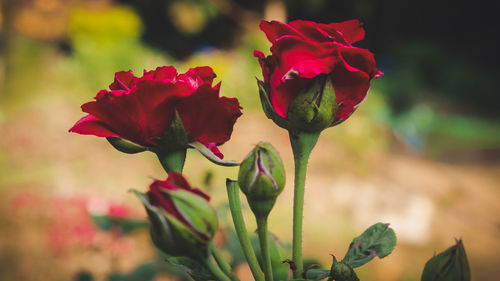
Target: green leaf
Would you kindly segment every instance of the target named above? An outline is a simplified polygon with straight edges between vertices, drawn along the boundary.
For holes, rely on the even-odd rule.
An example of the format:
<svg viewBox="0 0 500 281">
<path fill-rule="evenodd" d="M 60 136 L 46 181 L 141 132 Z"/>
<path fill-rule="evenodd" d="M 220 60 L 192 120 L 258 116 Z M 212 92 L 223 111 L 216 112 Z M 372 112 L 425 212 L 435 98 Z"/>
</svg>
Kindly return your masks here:
<svg viewBox="0 0 500 281">
<path fill-rule="evenodd" d="M 211 150 L 201 143 L 196 141 L 194 142 L 189 143 L 189 146 L 197 150 L 210 161 L 218 165 L 223 166 L 236 166 L 240 165 L 240 161 L 230 160 L 224 160 L 215 155 Z"/>
<path fill-rule="evenodd" d="M 213 276 L 210 272 L 205 266 L 193 259 L 186 257 L 171 257 L 166 260 L 171 264 L 182 269 L 197 281 L 215 280 Z"/>
<path fill-rule="evenodd" d="M 425 265 L 421 279 L 421 281 L 470 281 L 471 278 L 470 273 L 470 269 L 468 261 L 462 241 L 458 240 L 456 244 L 430 259 Z"/>
<path fill-rule="evenodd" d="M 109 216 L 95 215 L 91 215 L 92 220 L 99 229 L 105 231 L 120 230 L 121 234 L 128 234 L 137 230 L 143 229 L 150 225 L 146 221 L 129 219 L 123 218 L 113 218 Z"/>
<path fill-rule="evenodd" d="M 154 279 L 157 273 L 157 266 L 155 262 L 149 262 L 140 265 L 133 271 L 130 274 L 113 273 L 108 276 L 108 281 L 150 281 Z"/>
<path fill-rule="evenodd" d="M 373 259 L 376 256 L 383 258 L 391 253 L 396 244 L 396 237 L 393 229 L 389 227 L 389 224 L 378 223 L 371 226 L 359 236 L 353 239 L 345 256 L 342 261 L 354 268 L 361 266 Z"/>
<path fill-rule="evenodd" d="M 306 269 L 305 275 L 307 279 L 311 280 L 316 281 L 322 280 L 329 277 L 330 275 L 330 270 L 328 270 L 320 268 L 313 268 L 309 269 Z"/>
</svg>

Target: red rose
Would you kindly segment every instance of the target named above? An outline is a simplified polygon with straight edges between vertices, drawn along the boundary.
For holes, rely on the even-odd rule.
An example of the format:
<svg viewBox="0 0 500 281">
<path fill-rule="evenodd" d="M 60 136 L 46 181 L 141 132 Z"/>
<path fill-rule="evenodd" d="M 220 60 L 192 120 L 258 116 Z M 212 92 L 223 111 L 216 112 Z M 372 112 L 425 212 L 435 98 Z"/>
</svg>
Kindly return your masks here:
<svg viewBox="0 0 500 281">
<path fill-rule="evenodd" d="M 170 172 L 167 179 L 164 181 L 157 180 L 152 183 L 149 190 L 146 194 L 136 192 L 146 208 L 151 224 L 151 235 L 153 241 L 158 248 L 167 254 L 177 256 L 181 255 L 188 256 L 205 256 L 208 252 L 208 245 L 212 239 L 217 229 L 218 223 L 216 212 L 209 204 L 209 196 L 198 189 L 192 188 L 186 180 L 181 174 L 174 172 Z"/>
<path fill-rule="evenodd" d="M 142 77 L 135 77 L 131 71 L 117 72 L 113 83 L 109 85 L 110 90 L 102 90 L 96 95 L 95 100 L 82 105 L 82 110 L 89 114 L 77 122 L 69 131 L 77 133 L 95 135 L 101 137 L 114 137 L 124 139 L 146 148 L 154 148 L 159 146 L 165 133 L 170 126 L 176 109 L 186 132 L 188 142 L 199 142 L 211 149 L 214 154 L 223 157 L 216 146 L 224 143 L 229 140 L 236 120 L 241 114 L 239 103 L 236 98 L 219 97 L 220 83 L 212 87 L 213 79 L 217 76 L 209 66 L 189 69 L 185 74 L 178 74 L 175 68 L 171 66 L 164 66 L 152 71 L 145 71 Z"/>
<path fill-rule="evenodd" d="M 196 188 L 192 188 L 185 178 L 181 174 L 174 172 L 170 172 L 166 181 L 155 180 L 150 186 L 150 190 L 146 193 L 149 199 L 149 201 L 153 206 L 158 207 L 164 210 L 179 220 L 187 224 L 186 218 L 182 216 L 172 200 L 171 196 L 168 193 L 168 191 L 172 191 L 183 190 L 191 193 L 200 197 L 204 199 L 208 202 L 210 199 L 210 197 L 202 191 Z"/>
<path fill-rule="evenodd" d="M 272 44 L 270 56 L 265 57 L 263 53 L 257 50 L 254 51 L 254 56 L 258 57 L 262 70 L 267 94 L 273 109 L 279 117 L 288 119 L 290 111 L 289 107 L 292 102 L 311 82 L 315 78 L 321 75 L 326 76 L 331 83 L 333 87 L 337 105 L 329 125 L 330 126 L 348 118 L 353 111 L 365 98 L 370 85 L 370 80 L 382 74 L 377 68 L 373 55 L 370 51 L 350 45 L 363 39 L 365 33 L 361 23 L 357 19 L 340 23 L 324 24 L 301 20 L 297 20 L 286 24 L 276 21 L 269 22 L 261 20 L 260 27 Z"/>
</svg>

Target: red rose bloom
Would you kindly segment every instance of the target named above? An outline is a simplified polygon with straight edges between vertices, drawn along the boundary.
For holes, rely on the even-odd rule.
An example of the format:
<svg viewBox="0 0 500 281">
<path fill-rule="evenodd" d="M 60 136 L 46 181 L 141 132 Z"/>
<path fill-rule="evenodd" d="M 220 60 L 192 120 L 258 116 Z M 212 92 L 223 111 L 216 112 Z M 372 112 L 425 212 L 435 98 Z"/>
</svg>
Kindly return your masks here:
<svg viewBox="0 0 500 281">
<path fill-rule="evenodd" d="M 220 83 L 212 87 L 213 79 L 217 76 L 209 66 L 189 69 L 185 74 L 178 74 L 175 68 L 171 66 L 164 66 L 152 71 L 145 71 L 142 77 L 135 77 L 131 71 L 117 72 L 113 83 L 109 85 L 110 90 L 102 90 L 96 95 L 95 100 L 82 105 L 82 110 L 89 114 L 77 122 L 69 131 L 76 133 L 94 135 L 101 137 L 118 137 L 147 148 L 153 148 L 159 145 L 162 137 L 172 122 L 176 109 L 187 134 L 188 142 L 201 142 L 222 158 L 216 146 L 229 140 L 236 120 L 241 114 L 239 103 L 236 98 L 219 97 Z"/>
<path fill-rule="evenodd" d="M 365 98 L 370 85 L 370 80 L 382 74 L 377 68 L 373 55 L 370 51 L 352 46 L 352 44 L 363 39 L 365 34 L 362 24 L 357 20 L 353 20 L 340 23 L 321 24 L 309 21 L 297 20 L 286 24 L 276 21 L 269 22 L 261 21 L 260 27 L 272 44 L 270 56 L 265 57 L 263 53 L 257 50 L 254 51 L 254 56 L 258 57 L 262 69 L 264 80 L 272 106 L 277 114 L 283 118 L 287 118 L 289 105 L 312 79 L 320 75 L 328 75 L 333 86 L 338 107 L 334 117 L 333 123 L 346 119 Z"/>
</svg>

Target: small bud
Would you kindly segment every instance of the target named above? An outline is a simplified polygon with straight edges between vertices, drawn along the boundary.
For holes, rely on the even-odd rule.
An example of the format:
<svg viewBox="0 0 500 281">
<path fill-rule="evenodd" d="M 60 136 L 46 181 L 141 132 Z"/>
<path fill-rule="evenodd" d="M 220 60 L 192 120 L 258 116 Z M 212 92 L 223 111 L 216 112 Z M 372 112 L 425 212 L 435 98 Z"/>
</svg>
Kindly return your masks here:
<svg viewBox="0 0 500 281">
<path fill-rule="evenodd" d="M 443 252 L 433 257 L 426 264 L 421 279 L 423 281 L 470 281 L 470 270 L 467 258 L 463 244 L 461 240 L 458 240 L 456 244 Z"/>
<path fill-rule="evenodd" d="M 258 216 L 267 216 L 272 208 L 278 195 L 282 192 L 285 184 L 285 174 L 284 167 L 278 152 L 274 149 L 270 143 L 265 142 L 261 142 L 254 148 L 241 164 L 238 176 L 238 182 L 243 193 L 245 193 L 250 206 L 253 212 Z"/>
<path fill-rule="evenodd" d="M 193 258 L 205 258 L 208 254 L 208 246 L 214 235 L 217 228 L 218 222 L 216 214 L 214 210 L 208 203 L 209 197 L 201 191 L 191 187 L 181 174 L 171 172 L 166 181 L 156 181 L 150 186 L 150 190 L 145 194 L 136 192 L 142 201 L 145 207 L 151 222 L 151 237 L 153 242 L 157 248 L 168 255 L 177 256 L 185 256 Z"/>
<path fill-rule="evenodd" d="M 334 255 L 333 257 L 333 261 L 332 266 L 330 272 L 330 277 L 337 281 L 359 281 L 359 279 L 352 268 L 348 264 L 343 262 L 344 261 L 338 262 L 335 257 Z"/>
</svg>

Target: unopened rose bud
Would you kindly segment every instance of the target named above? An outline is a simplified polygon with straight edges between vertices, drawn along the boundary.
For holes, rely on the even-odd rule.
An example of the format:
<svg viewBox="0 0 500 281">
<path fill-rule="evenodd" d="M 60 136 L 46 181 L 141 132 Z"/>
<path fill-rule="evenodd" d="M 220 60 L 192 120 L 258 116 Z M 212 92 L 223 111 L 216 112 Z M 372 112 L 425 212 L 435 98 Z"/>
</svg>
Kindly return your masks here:
<svg viewBox="0 0 500 281">
<path fill-rule="evenodd" d="M 250 206 L 253 212 L 258 216 L 267 216 L 274 205 L 276 198 L 283 190 L 285 183 L 285 172 L 282 161 L 278 152 L 274 149 L 270 143 L 262 142 L 256 146 L 241 164 L 238 176 L 238 182 L 243 193 L 245 193 Z"/>
<path fill-rule="evenodd" d="M 171 171 L 166 181 L 156 181 L 150 186 L 150 190 L 145 194 L 136 192 L 143 202 L 151 222 L 151 238 L 156 247 L 166 254 L 174 256 L 186 256 L 194 258 L 205 258 L 208 254 L 208 245 L 211 241 L 217 228 L 218 222 L 216 214 L 214 210 L 208 203 L 209 197 L 200 190 L 192 188 L 182 175 Z"/>
<path fill-rule="evenodd" d="M 461 240 L 458 240 L 456 244 L 430 259 L 426 264 L 421 279 L 423 281 L 470 281 L 470 270 L 467 258 L 463 244 Z"/>
<path fill-rule="evenodd" d="M 340 281 L 359 281 L 359 279 L 352 268 L 347 264 L 343 262 L 338 262 L 334 256 L 333 257 L 333 261 L 332 266 L 330 272 L 330 278 L 333 278 L 333 280 Z"/>
</svg>

